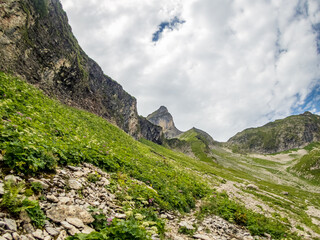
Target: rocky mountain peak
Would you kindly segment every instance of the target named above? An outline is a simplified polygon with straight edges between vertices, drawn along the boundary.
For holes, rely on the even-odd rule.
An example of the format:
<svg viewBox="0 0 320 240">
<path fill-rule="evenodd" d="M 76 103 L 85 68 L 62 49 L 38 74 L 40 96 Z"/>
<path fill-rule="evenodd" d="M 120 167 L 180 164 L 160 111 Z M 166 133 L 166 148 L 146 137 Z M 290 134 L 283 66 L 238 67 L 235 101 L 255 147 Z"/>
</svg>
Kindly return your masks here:
<svg viewBox="0 0 320 240">
<path fill-rule="evenodd" d="M 147 120 L 154 124 L 159 126 L 162 127 L 165 138 L 173 138 L 177 136 L 183 132 L 179 130 L 175 127 L 175 126 L 172 115 L 170 114 L 168 110 L 165 106 L 161 106 L 159 109 L 152 113 L 147 116 Z"/>
<path fill-rule="evenodd" d="M 73 34 L 66 15 L 59 0 L 12 0 L 10 1 L 0 1 L 0 71 L 9 72 L 22 78 L 42 89 L 47 95 L 56 97 L 65 104 L 84 109 L 103 117 L 119 127 L 129 134 L 136 138 L 144 137 L 149 140 L 159 143 L 161 130 L 138 116 L 136 99 L 126 92 L 121 85 L 103 73 L 101 67 L 82 50 Z"/>
</svg>

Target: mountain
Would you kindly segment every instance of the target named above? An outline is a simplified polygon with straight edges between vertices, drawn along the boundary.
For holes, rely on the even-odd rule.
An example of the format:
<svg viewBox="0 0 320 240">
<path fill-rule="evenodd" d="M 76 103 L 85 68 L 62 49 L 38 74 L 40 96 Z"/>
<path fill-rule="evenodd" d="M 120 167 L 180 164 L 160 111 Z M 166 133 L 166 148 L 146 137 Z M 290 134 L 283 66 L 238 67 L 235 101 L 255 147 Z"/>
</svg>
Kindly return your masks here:
<svg viewBox="0 0 320 240">
<path fill-rule="evenodd" d="M 302 113 L 304 114 L 290 116 L 284 119 L 273 121 L 261 127 L 247 129 L 237 134 L 228 140 L 227 145 L 231 146 L 234 151 L 245 151 L 263 153 L 274 153 L 296 148 L 301 148 L 312 142 L 320 141 L 320 116 L 308 112 Z"/>
<path fill-rule="evenodd" d="M 189 144 L 193 153 L 195 157 L 202 161 L 214 161 L 215 159 L 213 156 L 211 149 L 216 142 L 213 139 L 209 134 L 201 130 L 196 128 L 193 128 L 179 135 L 179 140 L 183 142 L 185 142 Z"/>
<path fill-rule="evenodd" d="M 162 127 L 165 138 L 170 139 L 176 137 L 183 132 L 179 130 L 175 127 L 175 126 L 172 115 L 168 112 L 168 110 L 165 106 L 161 106 L 159 109 L 152 113 L 148 115 L 146 119 L 152 123 L 154 124 Z"/>
<path fill-rule="evenodd" d="M 97 63 L 86 55 L 79 45 L 73 34 L 66 15 L 59 0 L 18 0 L 14 1 L 0 1 L 0 71 L 9 72 L 21 77 L 40 88 L 48 95 L 56 97 L 63 103 L 90 111 L 108 120 L 136 138 L 144 137 L 157 143 L 161 141 L 161 129 L 151 125 L 137 115 L 136 99 L 123 90 L 122 86 L 105 74 Z"/>
</svg>

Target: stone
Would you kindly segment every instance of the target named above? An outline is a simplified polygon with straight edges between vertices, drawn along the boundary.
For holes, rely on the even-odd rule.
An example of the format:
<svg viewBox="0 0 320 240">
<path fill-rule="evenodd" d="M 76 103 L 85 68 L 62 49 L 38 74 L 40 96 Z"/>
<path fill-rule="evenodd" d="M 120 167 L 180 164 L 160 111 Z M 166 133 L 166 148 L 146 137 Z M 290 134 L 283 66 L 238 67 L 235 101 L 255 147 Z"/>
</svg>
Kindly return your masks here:
<svg viewBox="0 0 320 240">
<path fill-rule="evenodd" d="M 73 236 L 74 235 L 78 233 L 82 233 L 76 228 L 74 227 L 70 229 L 68 229 L 68 233 Z"/>
<path fill-rule="evenodd" d="M 21 211 L 19 215 L 20 220 L 25 223 L 30 223 L 31 221 L 31 220 L 27 212 L 25 211 Z"/>
<path fill-rule="evenodd" d="M 31 223 L 25 223 L 23 226 L 24 230 L 28 233 L 30 233 L 34 232 L 34 228 Z"/>
<path fill-rule="evenodd" d="M 49 235 L 54 236 L 55 236 L 59 235 L 59 231 L 56 229 L 52 227 L 49 226 L 45 228 Z"/>
<path fill-rule="evenodd" d="M 86 225 L 85 225 L 82 231 L 81 232 L 85 234 L 91 234 L 89 233 L 96 231 L 94 229 Z"/>
<path fill-rule="evenodd" d="M 38 183 L 42 185 L 41 186 L 44 188 L 42 189 L 48 189 L 49 187 L 49 185 L 43 181 L 37 179 L 31 178 L 30 177 L 29 181 L 32 182 Z"/>
<path fill-rule="evenodd" d="M 20 177 L 12 175 L 8 175 L 3 179 L 6 181 L 10 180 L 16 183 L 16 182 L 21 181 L 23 180 L 20 178 Z"/>
<path fill-rule="evenodd" d="M 1 236 L 3 237 L 7 240 L 12 240 L 13 239 L 11 234 L 10 233 L 6 233 L 3 235 Z"/>
<path fill-rule="evenodd" d="M 253 184 L 248 184 L 246 187 L 247 189 L 256 190 L 256 191 L 259 190 L 259 187 Z"/>
<path fill-rule="evenodd" d="M 56 196 L 52 195 L 47 195 L 46 197 L 48 201 L 55 203 L 59 202 L 59 200 Z"/>
<path fill-rule="evenodd" d="M 20 240 L 20 237 L 18 233 L 17 232 L 13 232 L 12 235 L 13 239 L 16 240 Z"/>
<path fill-rule="evenodd" d="M 4 217 L 4 221 L 6 224 L 8 229 L 13 231 L 16 232 L 17 232 L 17 225 L 15 221 L 16 220 L 5 218 Z"/>
<path fill-rule="evenodd" d="M 67 222 L 78 228 L 84 228 L 84 223 L 79 218 L 67 217 L 66 220 Z"/>
<path fill-rule="evenodd" d="M 116 213 L 115 216 L 115 218 L 121 219 L 125 219 L 126 218 L 126 214 L 124 214 Z"/>
<path fill-rule="evenodd" d="M 59 197 L 58 200 L 59 204 L 63 205 L 67 205 L 72 203 L 72 199 L 68 197 Z"/>
<path fill-rule="evenodd" d="M 79 167 L 68 165 L 67 167 L 73 171 L 81 171 L 81 167 Z"/>
<path fill-rule="evenodd" d="M 64 239 L 68 236 L 66 231 L 64 230 L 62 230 L 56 240 L 66 240 Z"/>
<path fill-rule="evenodd" d="M 66 220 L 67 217 L 76 217 L 80 219 L 85 224 L 92 223 L 94 220 L 92 216 L 87 211 L 82 208 L 78 206 L 72 205 L 59 205 L 51 208 L 50 210 L 46 211 L 46 213 L 47 217 L 55 222 L 59 223 Z"/>
<path fill-rule="evenodd" d="M 78 190 L 82 188 L 82 184 L 78 181 L 74 179 L 71 179 L 67 182 L 69 182 L 69 185 L 71 189 Z"/>
<path fill-rule="evenodd" d="M 192 224 L 188 223 L 190 222 L 183 221 L 179 223 L 180 228 L 181 227 L 184 227 L 189 230 L 194 230 L 194 226 L 193 228 Z"/>
<path fill-rule="evenodd" d="M 61 224 L 65 229 L 71 229 L 75 226 L 73 226 L 66 221 L 62 221 Z"/>
<path fill-rule="evenodd" d="M 282 194 L 287 196 L 288 195 L 290 194 L 287 192 L 282 192 Z"/>
<path fill-rule="evenodd" d="M 45 239 L 43 240 L 51 240 L 52 239 L 51 236 L 47 236 L 43 238 Z"/>
<path fill-rule="evenodd" d="M 3 195 L 5 192 L 4 187 L 4 183 L 0 183 L 0 195 Z"/>
<path fill-rule="evenodd" d="M 210 240 L 212 239 L 207 236 L 202 234 L 196 234 L 192 237 L 194 238 L 204 240 Z"/>
<path fill-rule="evenodd" d="M 1 236 L 0 235 L 0 240 L 7 240 L 7 239 Z"/>
<path fill-rule="evenodd" d="M 100 181 L 104 183 L 104 185 L 110 185 L 110 182 L 107 178 L 103 177 L 102 177 Z"/>
<path fill-rule="evenodd" d="M 28 237 L 24 236 L 26 235 L 21 235 L 20 238 L 20 240 L 29 240 Z"/>
<path fill-rule="evenodd" d="M 32 236 L 38 239 L 42 239 L 40 240 L 44 239 L 43 233 L 42 230 L 38 229 L 36 231 L 32 233 Z"/>
</svg>

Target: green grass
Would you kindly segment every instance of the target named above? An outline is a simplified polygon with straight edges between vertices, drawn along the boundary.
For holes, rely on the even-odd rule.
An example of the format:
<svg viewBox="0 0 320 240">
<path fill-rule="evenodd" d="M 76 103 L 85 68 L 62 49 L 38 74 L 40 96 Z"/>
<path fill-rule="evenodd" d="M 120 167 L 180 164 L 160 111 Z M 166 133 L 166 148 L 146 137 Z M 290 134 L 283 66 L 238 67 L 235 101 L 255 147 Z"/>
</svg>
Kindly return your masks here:
<svg viewBox="0 0 320 240">
<path fill-rule="evenodd" d="M 295 172 L 302 177 L 318 185 L 320 184 L 320 149 L 316 148 L 313 148 L 309 153 L 301 157 L 298 162 L 292 169 Z"/>
<path fill-rule="evenodd" d="M 193 143 L 193 151 L 202 161 L 187 156 L 181 153 L 172 151 L 164 147 L 143 139 L 139 142 L 102 118 L 88 112 L 66 106 L 45 96 L 42 92 L 25 82 L 0 72 L 0 156 L 3 160 L 0 165 L 4 173 L 9 173 L 11 169 L 18 173 L 23 173 L 27 175 L 35 175 L 45 172 L 54 172 L 58 165 L 77 165 L 83 162 L 89 162 L 107 171 L 114 172 L 114 184 L 110 183 L 110 190 L 114 191 L 113 186 L 119 184 L 124 190 L 122 194 L 115 193 L 125 207 L 127 203 L 135 205 L 135 210 L 146 216 L 151 214 L 141 212 L 143 208 L 162 210 L 177 210 L 181 212 L 188 212 L 195 207 L 196 200 L 208 197 L 214 187 L 219 185 L 222 179 L 232 180 L 238 182 L 249 181 L 258 185 L 261 189 L 279 194 L 283 191 L 290 192 L 289 198 L 299 203 L 307 199 L 316 206 L 320 206 L 318 193 L 310 196 L 309 192 L 300 189 L 283 186 L 259 178 L 259 169 L 263 167 L 272 169 L 278 167 L 279 164 L 259 159 L 252 159 L 245 156 L 231 154 L 219 148 L 209 153 L 207 148 L 208 142 L 197 135 L 191 134 L 185 138 Z M 276 222 L 279 226 L 276 231 L 273 224 L 266 225 L 264 230 L 257 230 L 260 235 L 263 231 L 274 234 L 275 238 L 287 234 L 288 228 L 278 221 L 269 219 L 264 221 Z M 229 199 L 228 206 L 240 211 L 245 211 L 242 205 Z M 122 228 L 131 222 L 115 222 L 114 228 L 127 234 Z M 214 206 L 225 208 L 225 201 L 217 201 Z M 224 212 L 215 212 L 211 210 L 207 212 L 225 216 Z M 96 181 L 96 176 L 91 176 L 88 181 Z M 247 171 L 247 166 L 252 167 L 253 174 Z M 108 237 L 109 230 L 104 230 L 104 237 Z M 81 235 L 78 239 L 96 239 L 90 238 Z M 213 161 L 212 154 L 216 157 L 219 164 Z M 137 184 L 134 179 L 140 180 L 143 184 Z M 32 214 L 37 218 L 36 208 Z M 162 226 L 159 221 L 158 232 Z M 158 220 L 149 220 L 156 223 Z M 309 223 L 309 219 L 303 222 Z M 248 227 L 253 225 L 243 225 Z"/>
<path fill-rule="evenodd" d="M 211 162 L 215 160 L 211 155 L 210 157 L 210 152 L 209 143 L 205 136 L 200 133 L 193 128 L 193 129 L 190 130 L 180 135 L 179 138 L 180 140 L 188 142 L 190 144 L 192 151 L 197 158 L 202 161 L 207 162 Z"/>
<path fill-rule="evenodd" d="M 195 200 L 205 195 L 208 190 L 208 186 L 200 180 L 195 181 L 195 176 L 187 173 L 182 169 L 177 168 L 174 164 L 165 160 L 150 150 L 150 148 L 136 141 L 121 130 L 96 115 L 80 110 L 65 106 L 56 101 L 49 99 L 45 95 L 35 88 L 22 81 L 2 73 L 0 73 L 0 116 L 2 120 L 0 127 L 0 148 L 4 157 L 4 167 L 27 174 L 35 175 L 39 172 L 47 172 L 54 171 L 57 165 L 78 164 L 82 162 L 92 163 L 108 171 L 121 171 L 144 182 L 150 182 L 164 204 L 161 206 L 167 209 L 176 209 L 182 211 L 188 211 L 195 205 Z"/>
</svg>

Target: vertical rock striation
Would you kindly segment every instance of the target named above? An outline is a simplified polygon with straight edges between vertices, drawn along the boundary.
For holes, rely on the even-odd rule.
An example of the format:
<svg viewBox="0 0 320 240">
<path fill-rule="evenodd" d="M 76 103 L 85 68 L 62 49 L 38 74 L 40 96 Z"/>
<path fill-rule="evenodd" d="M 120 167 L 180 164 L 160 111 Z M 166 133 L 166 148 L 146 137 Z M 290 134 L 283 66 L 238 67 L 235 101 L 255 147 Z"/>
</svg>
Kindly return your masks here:
<svg viewBox="0 0 320 240">
<path fill-rule="evenodd" d="M 79 45 L 73 34 L 66 15 L 59 0 L 0 0 L 0 71 L 16 74 L 42 89 L 47 94 L 58 98 L 63 103 L 90 111 L 105 118 L 136 138 L 152 136 L 156 139 L 160 139 L 160 135 L 156 135 L 156 131 L 150 126 L 151 133 L 145 130 L 145 136 L 141 133 L 140 121 L 137 112 L 136 99 L 123 90 L 122 86 L 104 74 L 99 65 L 85 54 Z"/>
</svg>

